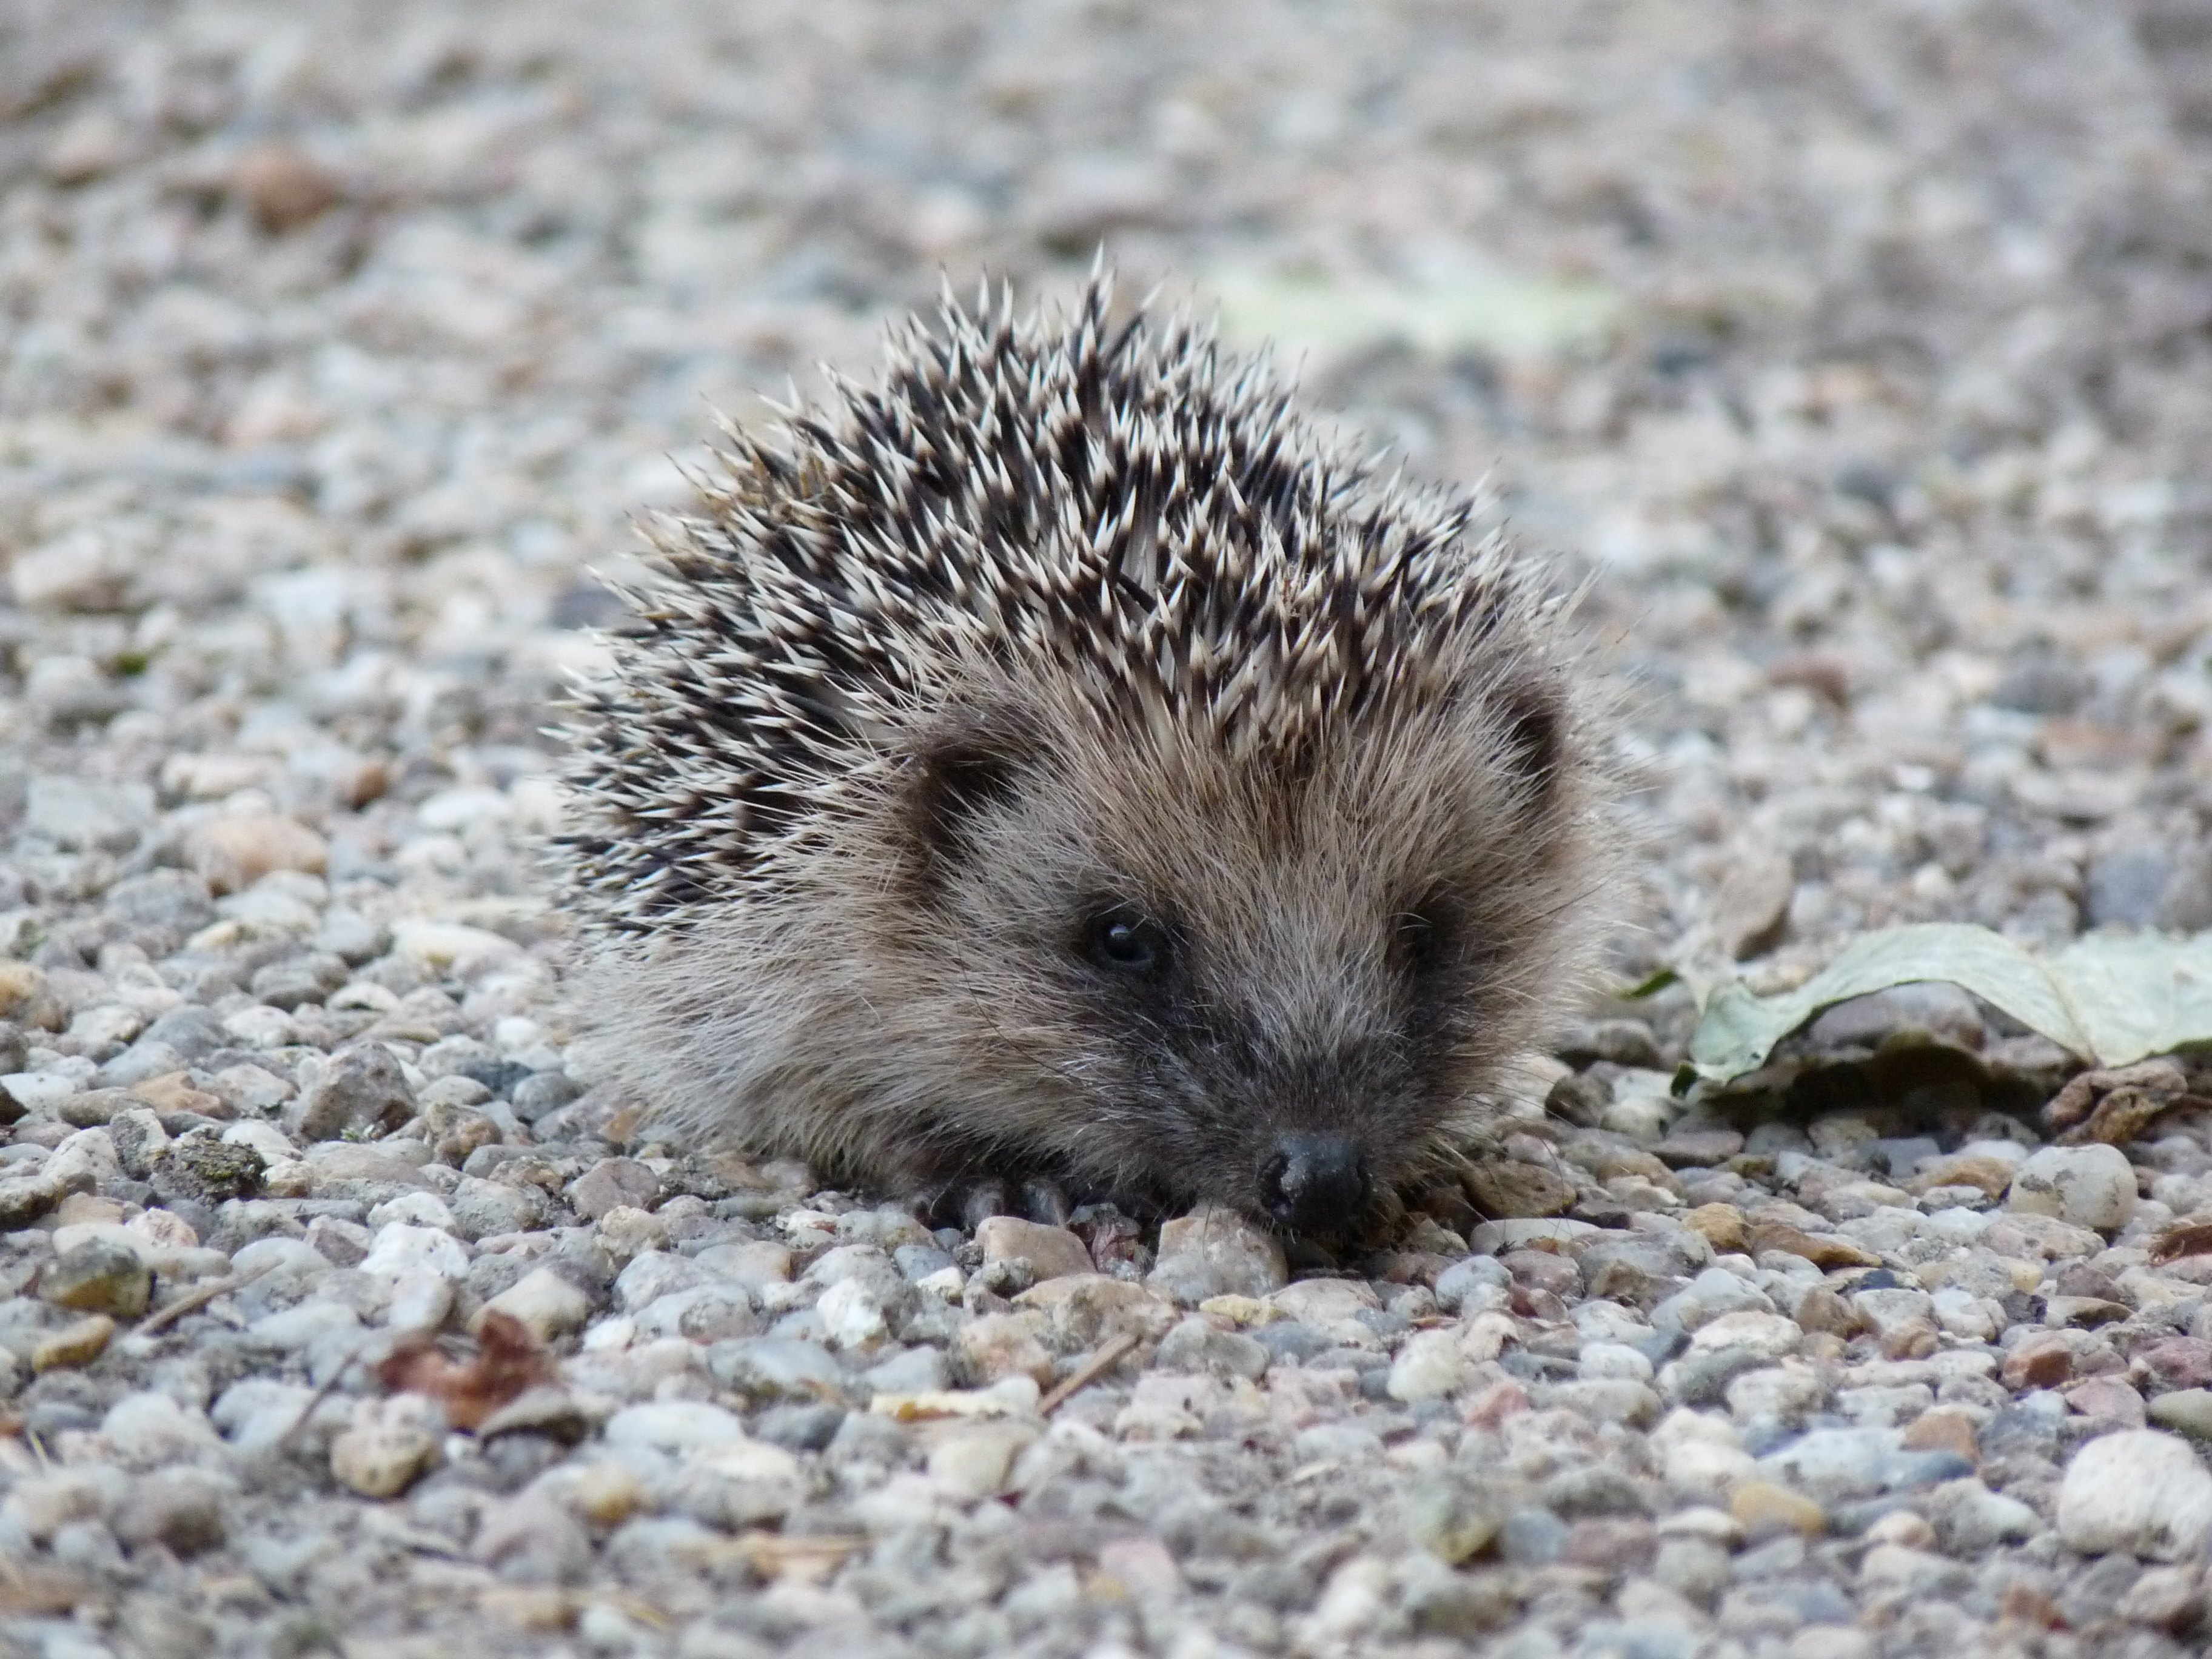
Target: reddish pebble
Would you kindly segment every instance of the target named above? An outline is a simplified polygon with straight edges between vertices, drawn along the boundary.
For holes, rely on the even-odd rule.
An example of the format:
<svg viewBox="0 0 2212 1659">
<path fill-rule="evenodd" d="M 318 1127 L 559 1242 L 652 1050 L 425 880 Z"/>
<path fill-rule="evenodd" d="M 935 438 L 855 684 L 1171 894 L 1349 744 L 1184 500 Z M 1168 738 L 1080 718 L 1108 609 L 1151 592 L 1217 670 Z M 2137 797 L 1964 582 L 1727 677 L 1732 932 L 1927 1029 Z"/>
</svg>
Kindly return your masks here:
<svg viewBox="0 0 2212 1659">
<path fill-rule="evenodd" d="M 2143 1346 L 2131 1355 L 2131 1368 L 2138 1376 L 2156 1380 L 2162 1390 L 2212 1387 L 2212 1342 L 2195 1337 L 2174 1336 Z"/>
<path fill-rule="evenodd" d="M 2070 1409 L 2081 1416 L 2126 1428 L 2142 1428 L 2146 1421 L 2145 1404 L 2140 1394 L 2120 1377 L 2107 1375 L 2092 1377 L 2064 1391 Z"/>
<path fill-rule="evenodd" d="M 2022 1342 L 2004 1360 L 2001 1373 L 2002 1381 L 2008 1389 L 2053 1388 L 2066 1381 L 2073 1372 L 2073 1353 L 2062 1334 L 2050 1333 L 2030 1337 Z"/>
<path fill-rule="evenodd" d="M 1462 1420 L 1471 1426 L 1494 1430 L 1507 1418 L 1528 1408 L 1529 1400 L 1526 1390 L 1516 1382 L 1507 1381 L 1497 1383 L 1470 1399 L 1462 1410 Z"/>
</svg>

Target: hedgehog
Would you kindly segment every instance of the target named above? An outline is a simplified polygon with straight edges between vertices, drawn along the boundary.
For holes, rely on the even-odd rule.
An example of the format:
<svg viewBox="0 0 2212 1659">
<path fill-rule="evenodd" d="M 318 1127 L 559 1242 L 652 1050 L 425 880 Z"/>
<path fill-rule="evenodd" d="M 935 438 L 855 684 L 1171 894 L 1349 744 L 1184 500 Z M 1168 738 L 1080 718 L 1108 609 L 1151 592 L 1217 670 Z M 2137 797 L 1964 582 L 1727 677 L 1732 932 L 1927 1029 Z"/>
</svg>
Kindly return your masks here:
<svg viewBox="0 0 2212 1659">
<path fill-rule="evenodd" d="M 768 438 L 726 424 L 692 512 L 647 522 L 652 578 L 631 589 L 611 671 L 573 702 L 573 829 L 560 847 L 585 958 L 579 996 L 622 1089 L 677 1146 L 800 1158 L 827 1177 L 976 1218 L 1007 1209 L 1050 1222 L 1091 1200 L 1156 1215 L 1213 1202 L 1303 1238 L 1349 1237 L 1455 1168 L 1587 978 L 1608 866 L 1599 704 L 1545 570 L 1473 526 L 1484 498 L 1407 482 L 1303 413 L 1265 358 L 1238 360 L 1187 313 L 1115 315 L 1110 275 L 1097 273 L 1073 307 L 1017 315 L 1006 289 L 894 330 L 879 378 L 788 409 Z"/>
</svg>

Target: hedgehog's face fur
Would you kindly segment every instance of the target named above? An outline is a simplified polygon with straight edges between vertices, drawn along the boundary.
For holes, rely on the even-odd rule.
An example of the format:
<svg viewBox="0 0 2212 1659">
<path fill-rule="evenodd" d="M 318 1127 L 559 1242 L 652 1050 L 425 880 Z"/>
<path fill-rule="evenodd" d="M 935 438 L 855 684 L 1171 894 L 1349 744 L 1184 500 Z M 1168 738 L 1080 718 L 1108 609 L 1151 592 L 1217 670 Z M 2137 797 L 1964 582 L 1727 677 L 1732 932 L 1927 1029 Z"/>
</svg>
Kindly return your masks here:
<svg viewBox="0 0 2212 1659">
<path fill-rule="evenodd" d="M 1210 1198 L 1311 1234 L 1340 1234 L 1449 1154 L 1480 1094 L 1527 1041 L 1573 925 L 1558 913 L 1563 885 L 1585 869 L 1565 705 L 1540 677 L 1498 683 L 1473 664 L 1470 678 L 1426 709 L 1375 709 L 1310 750 L 1236 761 L 1179 723 L 1108 722 L 1077 701 L 1009 684 L 991 702 L 966 698 L 926 726 L 894 769 L 881 853 L 902 872 L 855 952 L 909 1004 L 902 1015 L 972 1057 L 965 1087 L 930 1114 L 954 1159 L 981 1172 L 1028 1168 L 1089 1190 L 1176 1204 Z"/>
<path fill-rule="evenodd" d="M 1575 983 L 1591 939 L 1596 764 L 1553 608 L 1497 540 L 1468 544 L 1469 502 L 1385 481 L 1300 419 L 1261 371 L 1224 368 L 1200 332 L 1109 327 L 1103 285 L 1064 325 L 945 314 L 940 333 L 910 335 L 878 387 L 842 386 L 835 411 L 793 420 L 781 452 L 749 445 L 704 491 L 708 514 L 657 527 L 665 578 L 641 599 L 613 678 L 585 701 L 569 874 L 598 956 L 581 996 L 623 1077 L 681 1137 L 805 1156 L 840 1178 L 893 1188 L 1025 1176 L 1152 1204 L 1217 1199 L 1303 1232 L 1341 1234 L 1450 1157 Z"/>
</svg>

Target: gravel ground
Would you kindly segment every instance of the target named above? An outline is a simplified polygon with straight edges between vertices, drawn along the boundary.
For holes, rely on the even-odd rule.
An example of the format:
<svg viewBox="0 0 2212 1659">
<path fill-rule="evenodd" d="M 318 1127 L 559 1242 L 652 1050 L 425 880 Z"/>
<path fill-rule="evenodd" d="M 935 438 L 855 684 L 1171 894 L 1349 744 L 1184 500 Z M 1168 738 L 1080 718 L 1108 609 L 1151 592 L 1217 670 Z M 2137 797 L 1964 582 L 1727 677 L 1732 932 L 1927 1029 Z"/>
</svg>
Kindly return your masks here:
<svg viewBox="0 0 2212 1659">
<path fill-rule="evenodd" d="M 1399 5 L 256 5 L 13 3 L 0 21 L 0 518 L 14 599 L 0 616 L 0 1651 L 28 1656 L 1266 1654 L 1792 1658 L 2202 1652 L 2212 1505 L 2212 1136 L 2179 1066 L 2095 1089 L 2180 1103 L 2120 1145 L 2047 1146 L 2041 1110 L 2075 1065 L 1961 996 L 1923 988 L 1837 1010 L 1746 1087 L 1674 1101 L 1688 993 L 1592 1011 L 1517 1113 L 1484 1188 L 1376 1258 L 1291 1283 L 1276 1243 L 1218 1214 L 1139 1234 L 1109 1213 L 936 1235 L 879 1198 L 635 1138 L 562 1003 L 562 922 L 536 878 L 534 841 L 558 822 L 546 702 L 611 612 L 583 567 L 623 569 L 630 512 L 677 503 L 711 403 L 744 420 L 817 359 L 865 368 L 882 321 L 984 268 L 1064 295 L 1103 238 L 1136 284 L 1255 270 L 1435 290 L 1499 270 L 1600 287 L 1621 319 L 1601 349 L 1428 352 L 1385 342 L 1316 352 L 1304 382 L 1435 476 L 1492 475 L 1522 538 L 1594 580 L 1586 613 L 1631 682 L 1645 891 L 1616 965 L 1795 983 L 1851 931 L 1903 919 L 1970 919 L 2045 943 L 2100 925 L 2211 926 L 2212 22 L 2197 0 Z"/>
</svg>

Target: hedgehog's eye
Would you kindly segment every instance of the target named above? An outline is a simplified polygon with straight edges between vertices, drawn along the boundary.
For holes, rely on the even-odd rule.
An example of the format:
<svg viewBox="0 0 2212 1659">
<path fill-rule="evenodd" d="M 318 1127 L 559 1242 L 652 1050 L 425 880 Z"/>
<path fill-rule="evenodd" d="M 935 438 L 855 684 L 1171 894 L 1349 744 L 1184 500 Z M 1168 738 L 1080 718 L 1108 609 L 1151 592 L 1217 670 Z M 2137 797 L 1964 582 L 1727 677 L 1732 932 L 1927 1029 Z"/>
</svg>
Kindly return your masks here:
<svg viewBox="0 0 2212 1659">
<path fill-rule="evenodd" d="M 1135 975 L 1157 974 L 1166 963 L 1169 944 L 1164 929 L 1126 906 L 1115 908 L 1095 916 L 1087 927 L 1084 942 L 1085 953 L 1097 966 L 1119 973 Z"/>
</svg>

